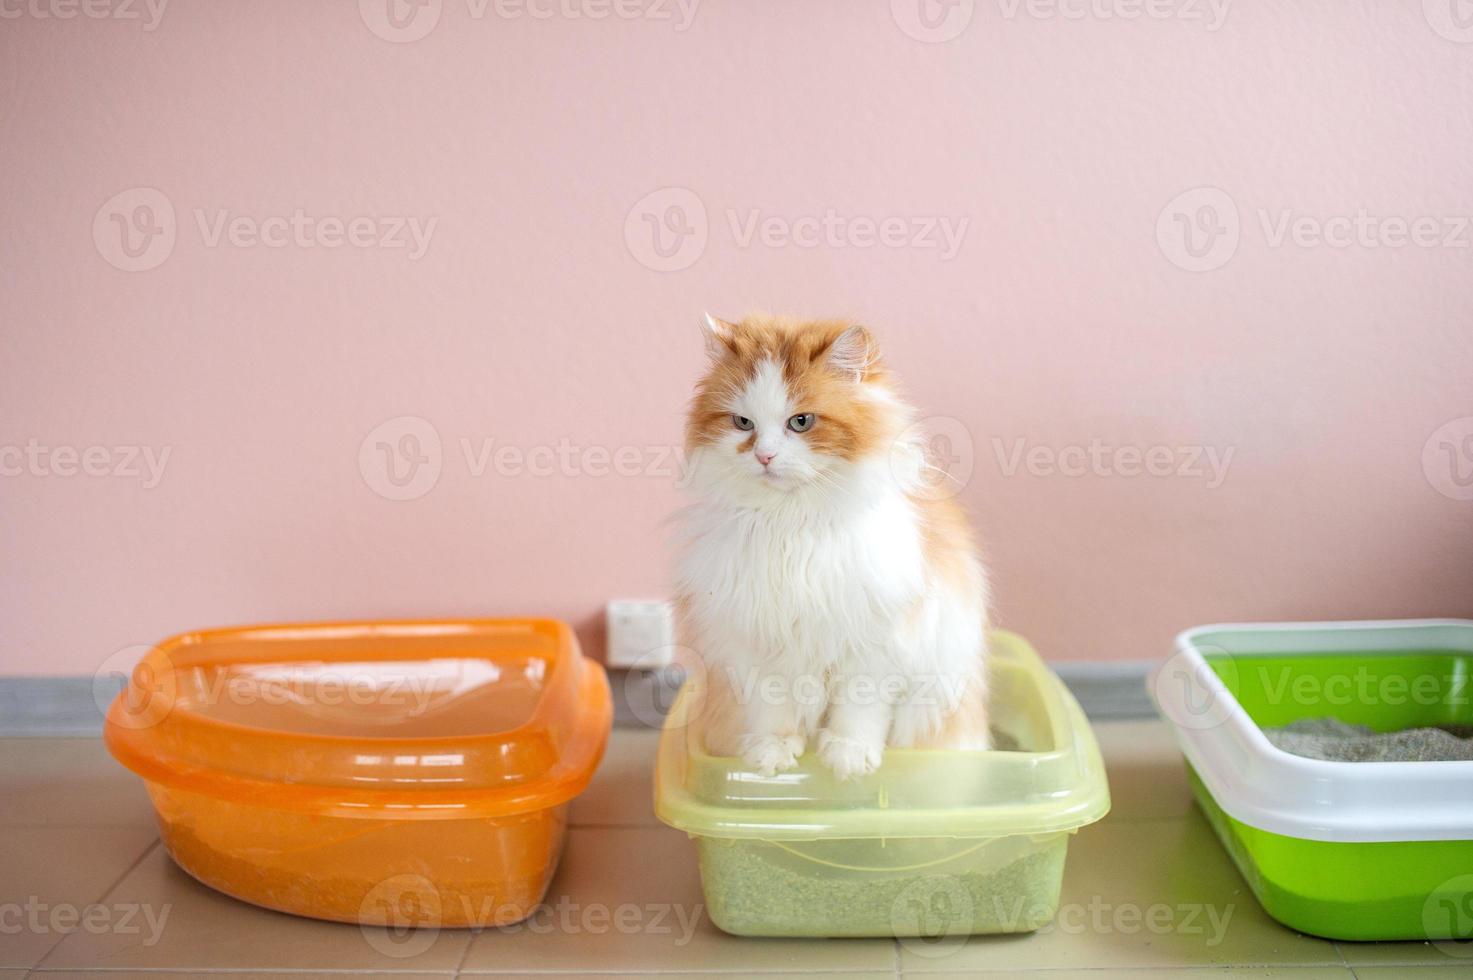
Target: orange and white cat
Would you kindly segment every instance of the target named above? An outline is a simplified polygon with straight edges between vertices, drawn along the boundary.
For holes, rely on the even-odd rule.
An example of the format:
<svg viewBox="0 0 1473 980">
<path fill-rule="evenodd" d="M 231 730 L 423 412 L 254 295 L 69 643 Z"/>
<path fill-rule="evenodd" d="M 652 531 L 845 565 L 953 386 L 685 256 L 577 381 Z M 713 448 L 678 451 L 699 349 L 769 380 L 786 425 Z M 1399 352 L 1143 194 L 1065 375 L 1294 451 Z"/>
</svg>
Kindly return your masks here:
<svg viewBox="0 0 1473 980">
<path fill-rule="evenodd" d="M 711 365 L 698 384 L 686 426 L 687 485 L 695 500 L 681 512 L 676 594 L 682 642 L 702 659 L 709 692 L 704 724 L 708 752 L 738 756 L 765 775 L 792 767 L 809 746 L 840 779 L 874 772 L 887 746 L 987 748 L 986 689 L 987 582 L 967 520 L 950 494 L 936 493 L 913 410 L 899 396 L 869 330 L 843 321 L 806 322 L 757 315 L 732 324 L 708 316 L 703 327 Z"/>
</svg>

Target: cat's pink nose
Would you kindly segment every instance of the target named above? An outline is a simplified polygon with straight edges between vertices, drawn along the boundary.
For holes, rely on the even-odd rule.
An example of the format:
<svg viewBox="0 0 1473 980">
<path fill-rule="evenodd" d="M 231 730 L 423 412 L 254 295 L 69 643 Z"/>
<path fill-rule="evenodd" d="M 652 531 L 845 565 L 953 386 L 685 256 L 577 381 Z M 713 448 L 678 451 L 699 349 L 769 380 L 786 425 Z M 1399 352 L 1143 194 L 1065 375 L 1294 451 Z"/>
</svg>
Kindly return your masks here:
<svg viewBox="0 0 1473 980">
<path fill-rule="evenodd" d="M 755 454 L 759 462 L 765 467 L 769 465 L 771 461 L 775 458 L 776 452 L 764 452 L 756 449 Z"/>
</svg>

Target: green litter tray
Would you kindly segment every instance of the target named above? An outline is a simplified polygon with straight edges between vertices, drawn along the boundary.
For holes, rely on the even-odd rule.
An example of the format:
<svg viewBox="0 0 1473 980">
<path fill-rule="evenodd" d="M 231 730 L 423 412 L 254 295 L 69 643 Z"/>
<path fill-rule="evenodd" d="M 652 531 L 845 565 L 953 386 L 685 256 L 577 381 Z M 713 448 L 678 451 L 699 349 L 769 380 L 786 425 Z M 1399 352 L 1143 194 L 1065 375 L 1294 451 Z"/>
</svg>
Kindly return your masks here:
<svg viewBox="0 0 1473 980">
<path fill-rule="evenodd" d="M 655 811 L 662 821 L 687 832 L 696 842 L 707 909 L 717 927 L 738 935 L 815 937 L 890 936 L 930 940 L 974 934 L 1033 931 L 1050 922 L 1057 911 L 1068 840 L 1080 827 L 1103 818 L 1110 806 L 1104 770 L 1095 739 L 1078 704 L 1021 637 L 1000 631 L 992 634 L 991 691 L 993 726 L 1015 739 L 1021 751 L 888 750 L 876 773 L 841 783 L 809 754 L 792 770 L 765 777 L 735 758 L 707 755 L 702 745 L 699 679 L 687 680 L 666 720 L 660 743 L 655 786 Z"/>
<path fill-rule="evenodd" d="M 1467 940 L 1473 937 L 1473 762 L 1329 762 L 1292 755 L 1273 746 L 1260 729 L 1326 716 L 1385 732 L 1423 726 L 1473 725 L 1473 622 L 1452 620 L 1209 626 L 1187 631 L 1177 640 L 1177 652 L 1151 676 L 1150 692 L 1183 748 L 1195 797 L 1263 909 L 1277 920 L 1301 932 L 1341 940 Z"/>
</svg>

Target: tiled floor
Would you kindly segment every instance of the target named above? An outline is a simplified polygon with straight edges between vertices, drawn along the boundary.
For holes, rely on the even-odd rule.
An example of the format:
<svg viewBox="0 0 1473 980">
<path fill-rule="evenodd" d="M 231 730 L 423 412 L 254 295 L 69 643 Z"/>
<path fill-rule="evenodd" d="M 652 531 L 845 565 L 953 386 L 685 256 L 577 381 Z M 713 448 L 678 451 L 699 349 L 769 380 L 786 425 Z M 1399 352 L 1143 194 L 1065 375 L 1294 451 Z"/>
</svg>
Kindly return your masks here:
<svg viewBox="0 0 1473 980">
<path fill-rule="evenodd" d="M 1298 935 L 1264 916 L 1191 802 L 1177 752 L 1159 723 L 1107 722 L 1096 726 L 1109 770 L 1115 809 L 1104 822 L 1081 831 L 1071 846 L 1060 916 L 1053 925 L 1031 936 L 982 938 L 951 946 L 883 940 L 756 940 L 725 936 L 705 917 L 692 847 L 683 835 L 657 823 L 650 803 L 653 733 L 618 730 L 593 786 L 574 804 L 568 848 L 541 915 L 517 929 L 411 935 L 310 921 L 257 909 L 209 891 L 178 870 L 157 843 L 148 802 L 136 779 L 114 765 L 96 740 L 0 739 L 0 980 L 75 977 L 135 978 L 226 971 L 238 976 L 338 977 L 356 971 L 418 976 L 644 974 L 784 977 L 827 973 L 861 978 L 944 973 L 973 976 L 1126 980 L 1136 977 L 1327 980 L 1473 977 L 1473 949 L 1425 944 L 1338 944 Z"/>
</svg>

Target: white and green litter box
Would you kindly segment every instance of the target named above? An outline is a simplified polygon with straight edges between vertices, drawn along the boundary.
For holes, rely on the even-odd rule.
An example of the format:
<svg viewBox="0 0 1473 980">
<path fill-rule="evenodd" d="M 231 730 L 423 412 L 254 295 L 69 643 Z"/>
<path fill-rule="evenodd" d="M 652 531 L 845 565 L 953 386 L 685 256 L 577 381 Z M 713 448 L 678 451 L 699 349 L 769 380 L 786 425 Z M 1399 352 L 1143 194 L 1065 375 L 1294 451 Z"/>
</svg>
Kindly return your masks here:
<svg viewBox="0 0 1473 980">
<path fill-rule="evenodd" d="M 1329 762 L 1289 754 L 1273 746 L 1262 731 L 1302 719 L 1331 717 L 1382 732 L 1473 724 L 1473 623 L 1462 619 L 1203 626 L 1179 635 L 1175 654 L 1153 674 L 1148 687 L 1160 710 L 1175 730 L 1198 802 L 1260 903 L 1276 920 L 1305 933 L 1345 940 L 1473 939 L 1473 761 Z"/>
</svg>

